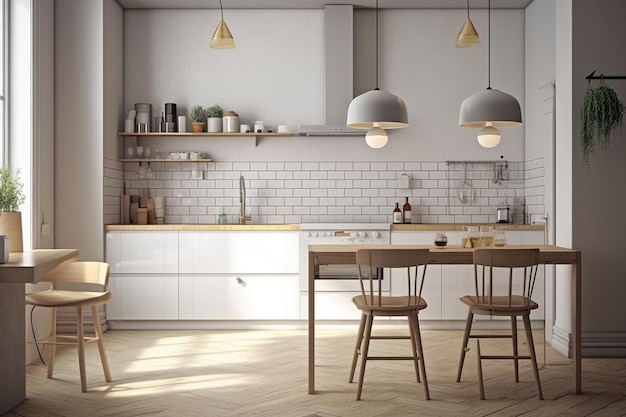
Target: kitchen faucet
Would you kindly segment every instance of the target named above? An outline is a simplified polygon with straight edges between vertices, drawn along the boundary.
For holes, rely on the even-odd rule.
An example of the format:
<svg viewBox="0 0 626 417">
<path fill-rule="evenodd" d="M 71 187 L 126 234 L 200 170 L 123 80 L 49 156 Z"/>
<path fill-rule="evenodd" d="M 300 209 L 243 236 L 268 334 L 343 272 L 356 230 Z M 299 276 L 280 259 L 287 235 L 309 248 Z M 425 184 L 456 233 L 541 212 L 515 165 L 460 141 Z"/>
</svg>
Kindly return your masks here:
<svg viewBox="0 0 626 417">
<path fill-rule="evenodd" d="M 245 225 L 247 221 L 251 220 L 251 215 L 246 215 L 246 195 L 245 180 L 243 174 L 240 178 L 239 196 L 240 204 L 240 209 L 239 224 Z"/>
</svg>

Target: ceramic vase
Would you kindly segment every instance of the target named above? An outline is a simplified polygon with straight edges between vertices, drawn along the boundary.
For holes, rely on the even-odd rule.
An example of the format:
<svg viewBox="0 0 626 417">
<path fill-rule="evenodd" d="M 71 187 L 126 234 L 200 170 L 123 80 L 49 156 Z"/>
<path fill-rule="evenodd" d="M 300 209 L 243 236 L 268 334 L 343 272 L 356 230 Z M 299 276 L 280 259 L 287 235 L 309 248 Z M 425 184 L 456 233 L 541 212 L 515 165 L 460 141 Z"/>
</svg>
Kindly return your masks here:
<svg viewBox="0 0 626 417">
<path fill-rule="evenodd" d="M 217 133 L 222 132 L 223 122 L 221 117 L 209 117 L 207 120 L 207 131 L 213 133 Z"/>
<path fill-rule="evenodd" d="M 9 239 L 10 252 L 23 252 L 22 232 L 21 212 L 0 212 L 0 235 L 7 235 Z"/>
</svg>

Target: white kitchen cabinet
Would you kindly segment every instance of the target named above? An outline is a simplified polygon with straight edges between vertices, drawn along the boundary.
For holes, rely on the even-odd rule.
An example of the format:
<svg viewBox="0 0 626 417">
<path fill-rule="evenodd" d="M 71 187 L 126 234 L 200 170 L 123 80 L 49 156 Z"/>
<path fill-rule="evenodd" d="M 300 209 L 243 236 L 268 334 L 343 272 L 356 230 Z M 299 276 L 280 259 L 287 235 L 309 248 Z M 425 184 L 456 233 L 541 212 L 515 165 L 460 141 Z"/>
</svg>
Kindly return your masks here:
<svg viewBox="0 0 626 417">
<path fill-rule="evenodd" d="M 181 319 L 250 320 L 283 320 L 298 319 L 299 309 L 299 278 L 298 231 L 213 231 L 209 232 L 181 231 L 179 235 L 179 248 L 180 270 L 179 315 Z"/>
<path fill-rule="evenodd" d="M 179 319 L 242 320 L 275 320 L 298 319 L 299 306 L 298 293 L 298 277 L 293 275 L 214 275 L 195 274 L 191 275 L 181 275 L 179 279 L 180 287 L 179 294 L 180 300 Z"/>
<path fill-rule="evenodd" d="M 299 245 L 298 231 L 212 231 L 208 232 L 186 231 L 181 231 L 179 238 L 180 273 L 204 273 L 209 272 L 213 274 L 224 273 L 252 274 L 263 273 L 298 273 L 299 263 L 298 249 Z"/>
<path fill-rule="evenodd" d="M 171 274 L 147 274 L 143 275 L 137 274 L 111 275 L 109 289 L 113 295 L 107 305 L 107 319 L 112 320 L 179 320 L 178 303 L 178 276 Z"/>
<path fill-rule="evenodd" d="M 109 291 L 113 294 L 107 305 L 107 320 L 178 320 L 178 231 L 121 231 L 106 233 L 106 258 L 110 266 Z"/>
</svg>

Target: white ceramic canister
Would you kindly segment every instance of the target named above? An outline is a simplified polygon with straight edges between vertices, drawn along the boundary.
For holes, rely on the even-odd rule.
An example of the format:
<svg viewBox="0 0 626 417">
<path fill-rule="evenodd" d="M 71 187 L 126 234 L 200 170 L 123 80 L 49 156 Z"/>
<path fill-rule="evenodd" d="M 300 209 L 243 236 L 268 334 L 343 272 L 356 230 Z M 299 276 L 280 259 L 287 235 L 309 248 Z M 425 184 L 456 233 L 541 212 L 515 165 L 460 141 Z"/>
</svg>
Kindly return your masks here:
<svg viewBox="0 0 626 417">
<path fill-rule="evenodd" d="M 239 133 L 240 129 L 240 124 L 239 117 L 237 113 L 233 111 L 225 111 L 223 115 L 223 132 L 230 133 Z"/>
</svg>

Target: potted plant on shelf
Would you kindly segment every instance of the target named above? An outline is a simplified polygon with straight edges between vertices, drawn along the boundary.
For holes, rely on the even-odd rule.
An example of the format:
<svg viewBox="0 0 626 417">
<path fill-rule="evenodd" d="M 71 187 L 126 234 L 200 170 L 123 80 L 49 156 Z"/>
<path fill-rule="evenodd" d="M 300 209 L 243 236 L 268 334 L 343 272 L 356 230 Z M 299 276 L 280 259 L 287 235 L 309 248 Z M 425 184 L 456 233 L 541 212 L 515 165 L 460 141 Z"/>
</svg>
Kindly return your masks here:
<svg viewBox="0 0 626 417">
<path fill-rule="evenodd" d="M 18 208 L 24 202 L 25 198 L 23 191 L 23 184 L 20 180 L 19 173 L 19 169 L 13 177 L 9 167 L 3 166 L 0 170 L 0 234 L 9 236 L 10 252 L 23 252 L 21 213 Z"/>
<path fill-rule="evenodd" d="M 590 167 L 590 158 L 594 151 L 596 146 L 599 145 L 604 149 L 608 148 L 612 139 L 618 135 L 621 136 L 621 128 L 623 123 L 624 107 L 617 93 L 611 88 L 602 83 L 596 88 L 589 88 L 586 93 L 580 111 L 580 142 L 583 158 L 583 164 L 588 170 Z"/>
<path fill-rule="evenodd" d="M 200 133 L 204 132 L 207 118 L 207 110 L 199 105 L 195 105 L 191 108 L 189 117 L 192 121 L 192 133 Z"/>
<path fill-rule="evenodd" d="M 222 132 L 222 120 L 224 112 L 223 108 L 218 104 L 214 104 L 216 105 L 210 106 L 207 110 L 208 115 L 207 126 L 207 132 Z"/>
</svg>

